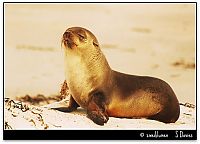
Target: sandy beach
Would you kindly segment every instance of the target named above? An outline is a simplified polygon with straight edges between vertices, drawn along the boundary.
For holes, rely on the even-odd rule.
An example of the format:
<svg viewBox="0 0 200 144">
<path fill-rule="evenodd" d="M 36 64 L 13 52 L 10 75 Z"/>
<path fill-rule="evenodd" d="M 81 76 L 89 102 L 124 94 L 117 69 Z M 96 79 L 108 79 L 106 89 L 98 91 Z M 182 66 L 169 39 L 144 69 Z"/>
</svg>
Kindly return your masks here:
<svg viewBox="0 0 200 144">
<path fill-rule="evenodd" d="M 106 57 L 110 65 L 113 69 L 124 73 L 157 77 L 164 80 L 171 85 L 180 103 L 188 103 L 196 105 L 195 58 L 195 5 L 191 4 L 5 4 L 4 38 L 5 42 L 4 49 L 5 77 L 4 86 L 5 90 L 4 96 L 13 99 L 27 95 L 34 96 L 40 94 L 47 96 L 55 95 L 59 95 L 61 85 L 65 79 L 64 74 L 64 62 L 63 51 L 60 44 L 62 34 L 68 27 L 75 26 L 79 26 L 87 28 L 95 34 Z M 178 127 L 174 127 L 170 125 L 161 127 L 165 124 L 157 122 L 135 119 L 137 120 L 112 118 L 109 123 L 107 128 L 117 128 L 116 124 L 123 123 L 118 128 L 130 127 L 138 123 L 149 123 L 148 127 L 159 128 L 167 128 L 171 129 L 175 128 L 195 129 L 195 108 L 189 117 L 183 120 L 183 115 L 180 117 L 182 122 L 189 120 L 186 125 L 178 124 Z M 77 126 L 82 127 L 98 128 L 92 124 L 86 125 L 87 120 Z M 74 120 L 78 121 L 81 117 L 71 115 L 64 117 L 70 117 L 69 122 Z M 83 111 L 83 119 L 87 119 Z M 185 110 L 183 106 L 180 109 Z M 137 127 L 142 129 L 142 126 Z M 56 115 L 59 115 L 57 111 Z"/>
</svg>

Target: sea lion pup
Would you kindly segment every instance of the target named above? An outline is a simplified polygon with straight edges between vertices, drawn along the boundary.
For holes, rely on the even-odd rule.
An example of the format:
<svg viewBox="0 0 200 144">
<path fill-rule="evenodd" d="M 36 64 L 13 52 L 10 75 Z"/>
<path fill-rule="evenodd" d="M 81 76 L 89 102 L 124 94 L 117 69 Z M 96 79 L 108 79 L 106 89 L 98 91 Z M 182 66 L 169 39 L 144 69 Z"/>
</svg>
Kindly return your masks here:
<svg viewBox="0 0 200 144">
<path fill-rule="evenodd" d="M 111 69 L 105 57 L 100 48 L 100 46 L 95 36 L 87 29 L 79 27 L 70 27 L 64 33 L 62 39 L 62 46 L 64 50 L 65 66 L 65 74 L 70 94 L 71 94 L 69 104 L 63 107 L 53 108 L 63 111 L 70 112 L 77 109 L 80 106 L 87 110 L 87 115 L 95 124 L 102 125 L 108 121 L 109 117 L 138 118 L 146 118 L 160 121 L 166 123 L 174 123 L 179 117 L 180 109 L 178 101 L 175 94 L 170 86 L 165 82 L 157 78 L 145 76 L 140 76 L 130 75 L 118 72 Z"/>
</svg>

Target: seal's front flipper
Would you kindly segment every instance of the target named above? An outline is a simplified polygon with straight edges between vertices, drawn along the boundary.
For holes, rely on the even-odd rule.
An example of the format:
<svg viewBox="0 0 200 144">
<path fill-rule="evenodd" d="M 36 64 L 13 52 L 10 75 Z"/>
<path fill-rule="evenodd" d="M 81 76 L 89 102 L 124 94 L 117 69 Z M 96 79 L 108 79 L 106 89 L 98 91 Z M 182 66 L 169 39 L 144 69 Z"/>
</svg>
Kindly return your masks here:
<svg viewBox="0 0 200 144">
<path fill-rule="evenodd" d="M 62 99 L 64 100 L 48 105 L 44 107 L 48 108 L 64 112 L 71 112 L 77 109 L 78 106 L 79 108 L 79 106 L 73 98 L 74 97 L 70 96 L 70 99 Z"/>
<path fill-rule="evenodd" d="M 87 117 L 89 118 L 95 123 L 99 125 L 102 125 L 103 127 L 104 123 L 106 123 L 108 121 L 109 117 L 100 111 L 96 110 L 98 111 L 87 111 Z"/>
<path fill-rule="evenodd" d="M 98 94 L 94 94 L 91 98 L 88 104 L 87 115 L 88 119 L 89 118 L 95 123 L 99 125 L 104 125 L 104 123 L 106 123 L 109 119 L 109 118 L 105 110 L 104 96 L 100 93 L 96 93 Z"/>
</svg>

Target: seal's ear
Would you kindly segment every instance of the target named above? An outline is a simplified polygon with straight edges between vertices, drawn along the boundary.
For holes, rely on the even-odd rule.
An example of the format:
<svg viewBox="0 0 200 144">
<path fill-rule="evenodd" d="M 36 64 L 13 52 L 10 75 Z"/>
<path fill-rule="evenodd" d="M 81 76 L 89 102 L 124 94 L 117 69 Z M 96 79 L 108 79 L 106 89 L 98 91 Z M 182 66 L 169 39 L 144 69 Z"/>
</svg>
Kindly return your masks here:
<svg viewBox="0 0 200 144">
<path fill-rule="evenodd" d="M 97 42 L 93 41 L 93 45 L 96 47 L 98 47 L 99 46 Z"/>
</svg>

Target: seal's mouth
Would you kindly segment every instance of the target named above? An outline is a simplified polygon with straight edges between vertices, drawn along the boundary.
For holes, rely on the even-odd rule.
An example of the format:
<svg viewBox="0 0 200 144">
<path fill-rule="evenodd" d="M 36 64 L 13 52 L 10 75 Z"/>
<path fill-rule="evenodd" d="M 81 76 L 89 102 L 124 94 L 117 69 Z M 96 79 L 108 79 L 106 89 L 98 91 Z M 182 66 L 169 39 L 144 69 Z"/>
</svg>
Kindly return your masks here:
<svg viewBox="0 0 200 144">
<path fill-rule="evenodd" d="M 72 32 L 68 31 L 66 31 L 63 35 L 62 39 L 62 43 L 66 46 L 65 47 L 73 48 L 73 46 L 77 46 L 77 45 L 74 41 L 74 37 Z"/>
</svg>

